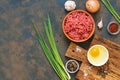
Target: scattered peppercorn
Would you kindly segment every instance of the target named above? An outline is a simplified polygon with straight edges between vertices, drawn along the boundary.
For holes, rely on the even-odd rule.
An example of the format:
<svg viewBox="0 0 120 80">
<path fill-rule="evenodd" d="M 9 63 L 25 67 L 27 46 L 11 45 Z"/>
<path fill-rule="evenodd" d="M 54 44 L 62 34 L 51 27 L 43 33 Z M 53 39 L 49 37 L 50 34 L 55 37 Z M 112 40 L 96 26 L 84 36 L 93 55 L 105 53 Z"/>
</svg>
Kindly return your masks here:
<svg viewBox="0 0 120 80">
<path fill-rule="evenodd" d="M 77 65 L 74 61 L 70 61 L 67 65 L 68 70 L 73 71 L 75 71 L 77 69 Z"/>
</svg>

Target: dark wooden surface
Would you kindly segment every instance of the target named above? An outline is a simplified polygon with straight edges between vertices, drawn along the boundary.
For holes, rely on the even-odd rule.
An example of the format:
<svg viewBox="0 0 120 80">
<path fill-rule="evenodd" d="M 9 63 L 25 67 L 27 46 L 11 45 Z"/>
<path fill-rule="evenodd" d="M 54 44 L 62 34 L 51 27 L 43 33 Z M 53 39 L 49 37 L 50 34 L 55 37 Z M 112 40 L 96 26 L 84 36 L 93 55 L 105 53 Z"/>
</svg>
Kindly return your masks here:
<svg viewBox="0 0 120 80">
<path fill-rule="evenodd" d="M 67 49 L 70 42 L 64 35 L 61 27 L 62 21 L 64 17 L 67 13 L 64 9 L 64 2 L 67 0 L 0 0 L 0 80 L 59 80 L 58 76 L 55 73 L 44 55 L 42 50 L 38 43 L 34 30 L 31 23 L 34 20 L 39 27 L 39 31 L 44 35 L 45 33 L 43 29 L 42 19 L 46 17 L 48 13 L 50 15 L 53 27 L 53 30 L 55 34 L 55 39 L 61 56 L 64 62 L 64 64 L 67 60 L 65 57 L 65 53 Z M 109 35 L 106 29 L 108 23 L 114 19 L 112 16 L 104 6 L 101 2 L 101 6 L 100 10 L 96 13 L 92 14 L 96 24 L 99 22 L 101 17 L 103 18 L 104 26 L 102 30 L 98 30 L 97 26 L 94 34 L 98 34 L 110 40 L 119 44 L 120 44 L 120 34 L 116 36 L 113 36 Z M 119 14 L 120 16 L 120 0 L 110 0 L 110 1 Z M 86 10 L 85 7 L 85 1 L 87 0 L 75 0 L 77 5 L 77 9 L 81 9 Z M 88 41 L 83 43 L 77 43 L 80 45 L 86 48 L 88 47 L 91 40 Z M 75 80 L 75 76 L 76 75 L 72 74 L 72 80 Z"/>
</svg>

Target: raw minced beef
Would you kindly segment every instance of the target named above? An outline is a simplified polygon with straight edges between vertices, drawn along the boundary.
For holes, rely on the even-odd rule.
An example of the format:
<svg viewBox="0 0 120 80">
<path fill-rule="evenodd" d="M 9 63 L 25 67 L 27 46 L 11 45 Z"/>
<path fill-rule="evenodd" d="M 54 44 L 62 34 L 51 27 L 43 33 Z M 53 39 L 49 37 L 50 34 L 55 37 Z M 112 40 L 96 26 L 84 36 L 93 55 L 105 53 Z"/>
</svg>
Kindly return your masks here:
<svg viewBox="0 0 120 80">
<path fill-rule="evenodd" d="M 69 37 L 75 40 L 78 40 L 87 39 L 92 31 L 93 27 L 93 21 L 89 15 L 83 12 L 74 12 L 70 14 L 66 17 L 64 25 L 64 29 L 66 33 L 67 33 Z"/>
</svg>

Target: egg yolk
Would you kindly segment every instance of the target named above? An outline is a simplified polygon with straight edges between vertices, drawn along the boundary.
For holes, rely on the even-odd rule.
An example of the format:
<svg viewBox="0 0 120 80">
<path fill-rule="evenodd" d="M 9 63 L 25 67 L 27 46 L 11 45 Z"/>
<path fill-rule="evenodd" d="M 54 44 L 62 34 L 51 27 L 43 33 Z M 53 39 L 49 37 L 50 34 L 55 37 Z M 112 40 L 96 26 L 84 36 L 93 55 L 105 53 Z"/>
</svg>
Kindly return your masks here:
<svg viewBox="0 0 120 80">
<path fill-rule="evenodd" d="M 90 55 L 95 58 L 99 56 L 100 53 L 99 48 L 95 47 L 93 47 L 90 51 Z"/>
</svg>

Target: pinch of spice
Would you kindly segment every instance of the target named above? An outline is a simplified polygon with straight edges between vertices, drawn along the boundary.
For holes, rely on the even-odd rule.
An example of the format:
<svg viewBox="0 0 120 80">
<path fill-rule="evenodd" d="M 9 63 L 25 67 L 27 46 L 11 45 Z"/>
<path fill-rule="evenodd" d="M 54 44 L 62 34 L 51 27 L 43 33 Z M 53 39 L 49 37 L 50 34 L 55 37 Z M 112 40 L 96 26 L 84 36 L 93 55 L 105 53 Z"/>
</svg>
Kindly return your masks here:
<svg viewBox="0 0 120 80">
<path fill-rule="evenodd" d="M 112 35 L 116 35 L 120 32 L 120 28 L 119 24 L 113 21 L 109 23 L 107 28 L 108 32 Z"/>
<path fill-rule="evenodd" d="M 66 64 L 66 68 L 69 73 L 74 73 L 78 71 L 79 67 L 79 65 L 77 61 L 73 60 L 68 60 Z"/>
<path fill-rule="evenodd" d="M 114 33 L 118 31 L 118 25 L 115 23 L 111 23 L 113 24 L 110 24 L 109 28 L 110 32 Z"/>
</svg>

